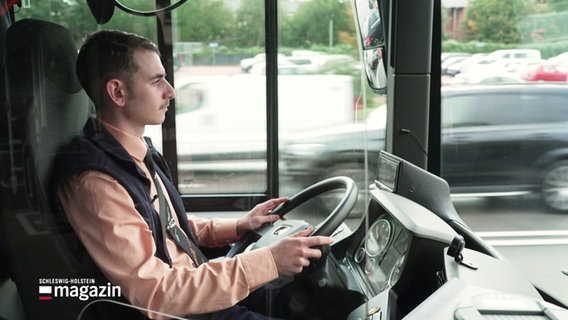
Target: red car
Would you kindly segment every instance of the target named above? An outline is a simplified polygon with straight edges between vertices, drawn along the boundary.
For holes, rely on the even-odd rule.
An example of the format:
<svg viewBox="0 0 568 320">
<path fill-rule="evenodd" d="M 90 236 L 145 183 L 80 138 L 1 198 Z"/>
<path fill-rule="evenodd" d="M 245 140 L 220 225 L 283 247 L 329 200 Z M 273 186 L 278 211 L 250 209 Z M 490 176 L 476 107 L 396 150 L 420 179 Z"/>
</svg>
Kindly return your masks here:
<svg viewBox="0 0 568 320">
<path fill-rule="evenodd" d="M 521 78 L 526 81 L 547 81 L 566 82 L 568 74 L 568 68 L 564 66 L 559 64 L 545 63 L 539 63 L 527 67 L 521 74 Z"/>
</svg>

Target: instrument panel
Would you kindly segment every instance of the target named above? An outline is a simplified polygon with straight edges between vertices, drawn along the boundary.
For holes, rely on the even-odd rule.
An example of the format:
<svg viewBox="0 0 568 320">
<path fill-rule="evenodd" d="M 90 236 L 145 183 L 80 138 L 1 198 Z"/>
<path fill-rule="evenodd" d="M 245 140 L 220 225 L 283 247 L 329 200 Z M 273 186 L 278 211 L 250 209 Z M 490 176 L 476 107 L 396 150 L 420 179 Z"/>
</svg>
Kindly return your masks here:
<svg viewBox="0 0 568 320">
<path fill-rule="evenodd" d="M 372 294 L 375 295 L 393 286 L 398 281 L 403 269 L 410 241 L 407 231 L 394 219 L 387 214 L 383 214 L 374 221 L 366 234 L 361 241 L 355 253 L 354 260 L 357 265 L 358 272 L 364 279 Z"/>
</svg>

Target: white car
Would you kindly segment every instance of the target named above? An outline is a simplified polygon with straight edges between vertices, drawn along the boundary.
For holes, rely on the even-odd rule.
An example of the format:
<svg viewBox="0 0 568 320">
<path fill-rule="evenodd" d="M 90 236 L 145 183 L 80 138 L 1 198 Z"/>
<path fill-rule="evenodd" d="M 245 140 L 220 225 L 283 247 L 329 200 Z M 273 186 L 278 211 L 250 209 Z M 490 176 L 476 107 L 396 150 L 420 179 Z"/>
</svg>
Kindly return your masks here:
<svg viewBox="0 0 568 320">
<path fill-rule="evenodd" d="M 246 73 L 250 71 L 250 70 L 254 65 L 258 63 L 265 62 L 266 58 L 266 54 L 264 53 L 260 53 L 251 58 L 246 58 L 241 60 L 240 63 L 240 67 L 242 71 Z M 280 59 L 284 57 L 284 55 L 279 53 L 278 58 L 279 59 Z"/>
<path fill-rule="evenodd" d="M 176 135 L 177 141 L 179 189 L 183 192 L 209 192 L 211 185 L 218 187 L 217 179 L 237 181 L 246 189 L 247 185 L 241 182 L 249 180 L 250 175 L 257 174 L 261 176 L 266 171 L 266 98 L 264 94 L 266 77 L 261 75 L 242 74 L 231 76 L 189 77 L 180 79 L 176 84 Z M 293 134 L 305 131 L 337 126 L 353 122 L 354 116 L 353 82 L 351 76 L 341 75 L 290 75 L 279 79 L 279 140 L 284 141 Z M 161 126 L 147 126 L 145 134 L 153 139 L 158 150 L 162 150 L 161 143 L 162 139 Z M 227 192 L 235 192 L 234 184 L 227 184 L 228 188 Z"/>
<path fill-rule="evenodd" d="M 283 62 L 279 61 L 278 66 L 278 75 L 300 75 L 312 73 L 312 69 L 305 66 L 289 62 Z M 254 65 L 250 68 L 249 73 L 253 75 L 266 75 L 266 62 L 259 62 Z"/>
</svg>

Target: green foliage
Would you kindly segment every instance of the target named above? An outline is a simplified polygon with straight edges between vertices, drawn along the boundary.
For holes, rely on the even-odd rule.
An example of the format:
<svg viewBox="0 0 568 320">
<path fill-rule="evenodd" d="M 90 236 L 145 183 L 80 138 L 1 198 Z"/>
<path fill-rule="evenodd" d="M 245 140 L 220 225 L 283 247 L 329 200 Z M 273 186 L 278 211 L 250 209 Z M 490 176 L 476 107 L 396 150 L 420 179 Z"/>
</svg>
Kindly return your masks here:
<svg viewBox="0 0 568 320">
<path fill-rule="evenodd" d="M 235 11 L 225 6 L 226 0 L 191 0 L 176 9 L 172 14 L 174 23 L 174 42 L 201 42 L 206 44 L 212 41 L 231 48 L 244 48 L 251 47 L 264 49 L 265 37 L 264 0 L 243 0 Z M 296 12 L 291 14 L 279 7 L 279 42 L 281 47 L 309 47 L 313 45 L 329 46 L 330 21 L 332 21 L 332 40 L 334 46 L 346 40 L 341 34 L 354 34 L 352 18 L 349 13 L 351 8 L 348 1 L 328 0 L 312 0 L 299 4 Z M 85 0 L 40 0 L 31 2 L 31 8 L 21 8 L 17 14 L 17 19 L 32 17 L 44 19 L 61 24 L 72 31 L 78 44 L 86 34 L 100 28 L 114 28 L 143 34 L 157 42 L 156 16 L 133 16 L 115 7 L 113 18 L 104 26 L 97 26 Z M 155 2 L 146 0 L 130 0 L 121 2 L 133 10 L 144 11 L 153 10 Z"/>
<path fill-rule="evenodd" d="M 545 59 L 552 57 L 564 52 L 568 52 L 568 41 L 562 41 L 549 43 L 533 44 L 535 43 L 517 45 L 519 44 L 484 43 L 482 47 L 479 43 L 474 41 L 462 42 L 454 40 L 448 40 L 442 42 L 442 52 L 457 52 L 480 53 L 487 53 L 501 49 L 536 49 L 540 50 L 542 58 Z"/>
<path fill-rule="evenodd" d="M 223 1 L 219 0 L 210 0 L 208 1 L 188 1 L 172 13 L 176 18 L 178 33 L 178 37 L 177 41 L 192 42 L 228 42 L 235 38 L 235 29 L 234 31 L 235 20 L 230 10 L 223 5 Z"/>
<path fill-rule="evenodd" d="M 135 33 L 142 34 L 149 38 L 153 41 L 157 43 L 157 38 L 156 19 L 152 17 L 134 16 L 120 10 L 115 10 L 113 17 L 108 23 L 104 25 L 104 29 L 117 29 Z M 87 33 L 93 31 L 93 28 L 85 32 Z M 139 1 L 144 1 L 142 0 L 136 0 Z"/>
<path fill-rule="evenodd" d="M 236 34 L 237 36 L 233 42 L 237 46 L 243 47 L 256 46 L 264 46 L 265 40 L 265 21 L 264 17 L 265 13 L 264 0 L 243 0 L 240 7 L 236 13 Z"/>
<path fill-rule="evenodd" d="M 553 10 L 558 12 L 563 11 L 568 11 L 568 1 L 564 0 L 547 0 L 546 2 Z"/>
<path fill-rule="evenodd" d="M 519 29 L 523 36 L 523 42 L 541 43 L 550 42 L 564 41 L 568 40 L 568 12 L 564 11 L 565 12 L 549 12 L 534 14 L 532 14 L 524 18 L 519 24 Z"/>
<path fill-rule="evenodd" d="M 474 41 L 470 41 L 462 42 L 455 40 L 447 40 L 442 42 L 442 52 L 457 52 L 480 53 L 488 53 L 500 49 L 504 49 L 521 48 L 517 45 L 509 45 L 498 43 L 487 43 Z"/>
<path fill-rule="evenodd" d="M 517 28 L 517 24 L 527 15 L 531 6 L 530 0 L 472 0 L 466 12 L 466 19 L 464 29 L 467 32 L 469 39 L 474 39 L 478 41 L 509 44 L 514 43 L 519 43 L 521 39 L 521 35 Z"/>
<path fill-rule="evenodd" d="M 296 46 L 298 47 L 329 43 L 329 30 L 332 29 L 332 43 L 338 42 L 340 32 L 354 32 L 353 27 L 353 23 L 348 14 L 349 5 L 347 1 L 327 0 L 312 0 L 314 1 L 303 2 L 299 7 L 297 11 L 290 19 L 286 19 L 280 28 L 281 43 L 285 46 Z"/>
<path fill-rule="evenodd" d="M 76 42 L 79 44 L 84 36 L 90 31 L 96 29 L 96 23 L 89 10 L 85 0 L 51 1 L 44 1 L 32 1 L 30 8 L 20 8 L 16 14 L 18 20 L 28 18 L 41 19 L 60 24 L 69 29 L 72 33 Z M 74 17 L 73 19 L 65 19 L 66 15 Z"/>
<path fill-rule="evenodd" d="M 523 0 L 472 0 L 466 12 L 465 28 L 471 41 L 460 42 L 453 40 L 447 40 L 443 42 L 443 52 L 468 52 L 472 53 L 489 52 L 500 49 L 527 48 L 539 49 L 543 58 L 548 58 L 568 50 L 568 12 L 562 10 L 568 10 L 568 0 L 549 0 L 544 4 Z"/>
</svg>

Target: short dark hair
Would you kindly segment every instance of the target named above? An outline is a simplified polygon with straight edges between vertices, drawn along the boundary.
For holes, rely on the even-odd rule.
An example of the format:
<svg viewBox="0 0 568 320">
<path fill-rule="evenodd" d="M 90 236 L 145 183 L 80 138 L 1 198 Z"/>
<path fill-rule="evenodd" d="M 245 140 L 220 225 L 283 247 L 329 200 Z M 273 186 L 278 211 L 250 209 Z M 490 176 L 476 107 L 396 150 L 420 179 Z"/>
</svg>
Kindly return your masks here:
<svg viewBox="0 0 568 320">
<path fill-rule="evenodd" d="M 134 58 L 134 53 L 138 50 L 150 50 L 160 55 L 159 50 L 155 44 L 149 39 L 136 34 L 115 30 L 101 30 L 90 34 L 84 40 L 78 55 L 76 63 L 76 72 L 79 80 L 84 89 L 96 106 L 103 101 L 102 96 L 106 82 L 113 78 L 121 79 L 129 83 L 131 76 L 140 69 Z"/>
</svg>

